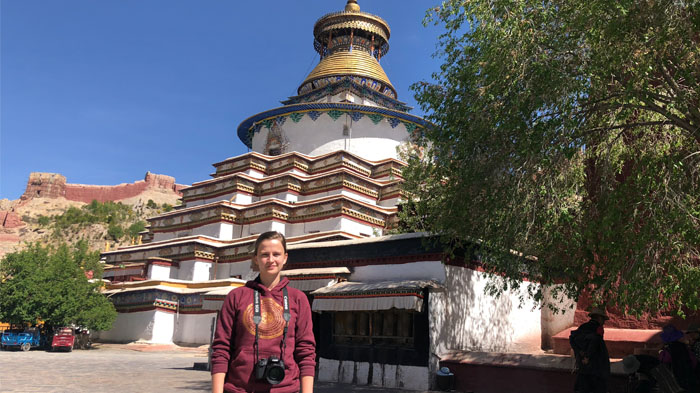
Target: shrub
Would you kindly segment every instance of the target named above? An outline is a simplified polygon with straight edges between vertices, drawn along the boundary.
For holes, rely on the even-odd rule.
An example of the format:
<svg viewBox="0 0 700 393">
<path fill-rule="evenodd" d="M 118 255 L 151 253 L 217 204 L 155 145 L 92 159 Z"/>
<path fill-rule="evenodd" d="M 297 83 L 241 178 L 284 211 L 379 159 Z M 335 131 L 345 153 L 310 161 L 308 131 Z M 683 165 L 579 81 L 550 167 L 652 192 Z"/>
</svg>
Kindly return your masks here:
<svg viewBox="0 0 700 393">
<path fill-rule="evenodd" d="M 139 221 L 135 223 L 134 223 L 127 228 L 127 233 L 129 237 L 134 238 L 138 236 L 140 232 L 145 230 L 145 224 L 147 224 L 143 221 Z"/>
<path fill-rule="evenodd" d="M 108 228 L 108 234 L 113 240 L 117 241 L 122 237 L 124 236 L 124 231 L 122 227 L 118 224 L 112 223 L 111 222 Z"/>
</svg>

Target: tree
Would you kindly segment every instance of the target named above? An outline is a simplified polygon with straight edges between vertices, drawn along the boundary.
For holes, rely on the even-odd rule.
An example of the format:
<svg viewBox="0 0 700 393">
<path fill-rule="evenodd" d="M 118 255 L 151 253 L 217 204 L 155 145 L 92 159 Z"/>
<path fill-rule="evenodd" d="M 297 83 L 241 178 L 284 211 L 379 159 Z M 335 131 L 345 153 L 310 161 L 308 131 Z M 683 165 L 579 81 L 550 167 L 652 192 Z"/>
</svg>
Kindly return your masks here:
<svg viewBox="0 0 700 393">
<path fill-rule="evenodd" d="M 137 221 L 129 226 L 127 230 L 127 232 L 130 238 L 136 238 L 138 237 L 140 232 L 144 231 L 146 226 L 146 222 L 142 221 Z"/>
<path fill-rule="evenodd" d="M 585 291 L 597 303 L 618 306 L 620 311 L 638 314 L 645 311 L 674 310 L 680 314 L 700 306 L 700 91 L 700 5 L 699 1 L 641 0 L 594 0 L 585 2 L 514 0 L 449 0 L 429 12 L 426 21 L 445 26 L 437 54 L 445 61 L 433 81 L 414 84 L 417 100 L 434 125 L 415 137 L 415 146 L 406 153 L 405 188 L 414 197 L 403 210 L 402 219 L 410 229 L 433 231 L 452 249 L 477 244 L 487 270 L 506 278 L 492 281 L 490 289 L 497 294 L 520 283 L 524 275 L 541 284 L 560 284 L 561 293 L 576 299 Z M 541 301 L 543 287 L 531 286 L 529 295 Z"/>
<path fill-rule="evenodd" d="M 121 225 L 115 223 L 111 223 L 108 225 L 108 229 L 107 233 L 113 240 L 118 241 L 124 236 L 124 230 L 121 226 Z"/>
<path fill-rule="evenodd" d="M 80 241 L 75 248 L 70 249 L 65 245 L 55 248 L 45 247 L 34 243 L 24 250 L 6 255 L 0 263 L 0 320 L 13 323 L 35 322 L 42 319 L 48 326 L 61 326 L 74 324 L 97 330 L 109 330 L 116 317 L 116 311 L 110 301 L 100 293 L 101 282 L 93 283 L 88 281 L 85 271 L 92 270 L 101 275 L 97 253 L 87 251 L 87 244 Z"/>
</svg>

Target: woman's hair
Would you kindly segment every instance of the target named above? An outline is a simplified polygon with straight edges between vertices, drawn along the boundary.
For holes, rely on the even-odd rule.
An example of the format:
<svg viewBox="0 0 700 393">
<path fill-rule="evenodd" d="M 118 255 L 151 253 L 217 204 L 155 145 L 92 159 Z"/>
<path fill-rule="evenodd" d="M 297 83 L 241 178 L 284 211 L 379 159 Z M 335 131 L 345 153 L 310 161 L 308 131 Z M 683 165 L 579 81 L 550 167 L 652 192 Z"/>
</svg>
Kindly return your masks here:
<svg viewBox="0 0 700 393">
<path fill-rule="evenodd" d="M 280 241 L 283 247 L 285 255 L 287 253 L 286 242 L 284 235 L 276 231 L 269 231 L 263 233 L 259 235 L 254 244 L 254 255 L 257 255 L 261 243 L 266 240 L 275 240 L 275 239 Z"/>
</svg>

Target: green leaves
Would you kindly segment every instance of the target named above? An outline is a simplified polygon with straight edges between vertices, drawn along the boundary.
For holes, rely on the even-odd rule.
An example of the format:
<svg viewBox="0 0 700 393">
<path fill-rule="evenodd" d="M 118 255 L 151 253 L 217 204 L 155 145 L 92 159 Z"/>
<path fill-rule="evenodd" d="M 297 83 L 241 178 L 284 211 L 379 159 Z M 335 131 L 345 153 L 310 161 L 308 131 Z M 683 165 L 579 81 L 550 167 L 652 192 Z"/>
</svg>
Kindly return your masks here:
<svg viewBox="0 0 700 393">
<path fill-rule="evenodd" d="M 669 308 L 679 313 L 700 306 L 697 294 L 700 254 L 700 96 L 697 88 L 700 77 L 700 42 L 693 27 L 699 11 L 698 2 L 644 1 L 541 2 L 527 0 L 465 1 L 452 0 L 432 12 L 433 21 L 446 27 L 439 43 L 444 64 L 432 83 L 422 82 L 413 85 L 417 101 L 435 125 L 414 141 L 424 156 L 406 156 L 409 165 L 404 172 L 406 190 L 416 198 L 401 216 L 411 228 L 439 233 L 450 246 L 481 238 L 490 247 L 489 270 L 519 281 L 525 273 L 542 284 L 566 283 L 562 293 L 574 298 L 588 292 L 595 301 L 614 304 L 631 313 Z M 538 257 L 531 264 L 511 259 L 502 250 L 513 250 Z M 538 289 L 531 296 L 542 298 Z"/>
<path fill-rule="evenodd" d="M 101 330 L 109 329 L 116 316 L 116 312 L 110 301 L 100 293 L 100 283 L 90 283 L 86 276 L 86 271 L 97 270 L 96 277 L 101 275 L 98 258 L 99 254 L 95 252 L 88 252 L 86 242 L 79 242 L 73 250 L 64 245 L 54 249 L 35 244 L 22 251 L 6 255 L 0 263 L 0 320 L 15 323 L 29 322 L 34 323 L 40 320 L 51 326 L 60 326 L 74 324 Z"/>
</svg>

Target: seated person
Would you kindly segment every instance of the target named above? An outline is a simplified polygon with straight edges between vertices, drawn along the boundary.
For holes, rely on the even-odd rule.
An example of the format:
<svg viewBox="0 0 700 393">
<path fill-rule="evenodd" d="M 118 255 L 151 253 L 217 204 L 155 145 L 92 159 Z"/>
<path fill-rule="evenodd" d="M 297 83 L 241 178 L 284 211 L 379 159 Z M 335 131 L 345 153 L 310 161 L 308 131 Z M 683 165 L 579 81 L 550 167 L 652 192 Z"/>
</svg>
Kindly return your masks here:
<svg viewBox="0 0 700 393">
<path fill-rule="evenodd" d="M 656 381 L 652 375 L 651 370 L 658 366 L 660 362 L 656 357 L 647 355 L 627 355 L 623 360 L 623 369 L 626 374 L 629 374 L 634 377 L 630 383 L 630 392 L 635 393 L 652 393 L 657 384 Z"/>
</svg>

